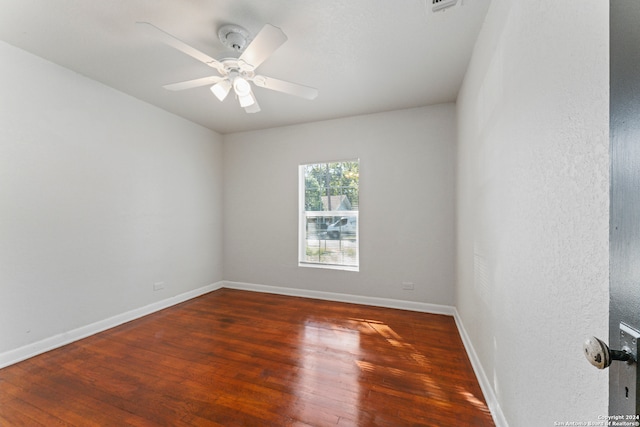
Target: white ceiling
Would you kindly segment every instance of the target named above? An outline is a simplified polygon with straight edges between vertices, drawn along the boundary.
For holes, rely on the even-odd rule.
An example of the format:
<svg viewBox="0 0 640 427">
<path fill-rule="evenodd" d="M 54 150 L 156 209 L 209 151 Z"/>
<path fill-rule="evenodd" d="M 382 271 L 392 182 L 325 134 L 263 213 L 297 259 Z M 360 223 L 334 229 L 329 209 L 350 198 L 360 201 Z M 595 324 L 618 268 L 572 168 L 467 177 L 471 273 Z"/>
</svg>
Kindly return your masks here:
<svg viewBox="0 0 640 427">
<path fill-rule="evenodd" d="M 251 130 L 455 101 L 490 0 L 459 0 L 456 6 L 443 12 L 432 13 L 430 0 L 28 0 L 0 0 L 0 39 L 154 105 L 221 133 Z M 162 85 L 216 74 L 214 69 L 140 32 L 135 21 L 147 21 L 218 60 L 230 56 L 217 37 L 218 26 L 230 23 L 241 25 L 254 35 L 268 22 L 281 28 L 289 39 L 257 69 L 260 74 L 319 88 L 319 97 L 311 101 L 261 88 L 253 89 L 263 111 L 248 115 L 231 95 L 222 103 L 215 98 L 206 86 L 178 92 L 163 90 Z"/>
</svg>

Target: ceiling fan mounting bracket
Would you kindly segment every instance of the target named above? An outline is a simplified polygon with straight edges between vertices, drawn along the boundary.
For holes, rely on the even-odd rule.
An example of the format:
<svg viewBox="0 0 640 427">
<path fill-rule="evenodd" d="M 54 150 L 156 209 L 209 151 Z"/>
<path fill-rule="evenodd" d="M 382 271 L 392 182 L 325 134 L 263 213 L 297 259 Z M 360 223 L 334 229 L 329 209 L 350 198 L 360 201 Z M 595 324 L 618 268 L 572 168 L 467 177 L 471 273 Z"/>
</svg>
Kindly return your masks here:
<svg viewBox="0 0 640 427">
<path fill-rule="evenodd" d="M 251 41 L 250 33 L 242 27 L 232 24 L 224 25 L 218 30 L 218 36 L 222 44 L 226 47 L 237 52 L 242 52 L 248 46 Z"/>
</svg>

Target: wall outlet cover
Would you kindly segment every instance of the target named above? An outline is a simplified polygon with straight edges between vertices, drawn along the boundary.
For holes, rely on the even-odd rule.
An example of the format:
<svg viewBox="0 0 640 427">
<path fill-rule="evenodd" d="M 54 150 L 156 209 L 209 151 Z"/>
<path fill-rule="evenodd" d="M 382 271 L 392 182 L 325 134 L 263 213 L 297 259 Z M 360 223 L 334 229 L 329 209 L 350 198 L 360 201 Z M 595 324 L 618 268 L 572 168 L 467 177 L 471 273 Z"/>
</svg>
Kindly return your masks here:
<svg viewBox="0 0 640 427">
<path fill-rule="evenodd" d="M 402 282 L 402 289 L 405 290 L 414 290 L 414 283 L 412 282 Z"/>
</svg>

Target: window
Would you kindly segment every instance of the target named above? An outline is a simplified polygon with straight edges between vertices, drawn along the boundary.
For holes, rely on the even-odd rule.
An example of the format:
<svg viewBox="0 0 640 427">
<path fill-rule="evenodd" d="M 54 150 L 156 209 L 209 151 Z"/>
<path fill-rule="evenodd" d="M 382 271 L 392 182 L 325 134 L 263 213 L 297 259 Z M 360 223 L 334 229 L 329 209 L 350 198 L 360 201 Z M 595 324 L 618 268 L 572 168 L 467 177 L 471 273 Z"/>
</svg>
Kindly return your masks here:
<svg viewBox="0 0 640 427">
<path fill-rule="evenodd" d="M 309 164 L 299 166 L 300 207 L 299 230 L 299 266 L 305 266 L 331 268 L 355 271 L 359 271 L 359 160 L 337 162 Z"/>
</svg>

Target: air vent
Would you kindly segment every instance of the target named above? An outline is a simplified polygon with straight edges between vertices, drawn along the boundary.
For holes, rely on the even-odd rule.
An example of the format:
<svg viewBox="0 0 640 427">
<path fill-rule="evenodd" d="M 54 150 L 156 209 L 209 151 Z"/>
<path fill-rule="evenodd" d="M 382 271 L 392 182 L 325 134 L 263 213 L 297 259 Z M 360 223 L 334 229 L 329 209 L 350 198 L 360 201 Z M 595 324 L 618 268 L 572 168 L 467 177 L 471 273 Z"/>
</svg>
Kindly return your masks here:
<svg viewBox="0 0 640 427">
<path fill-rule="evenodd" d="M 432 8 L 433 12 L 441 11 L 454 6 L 457 4 L 458 0 L 431 0 L 432 4 Z"/>
</svg>

